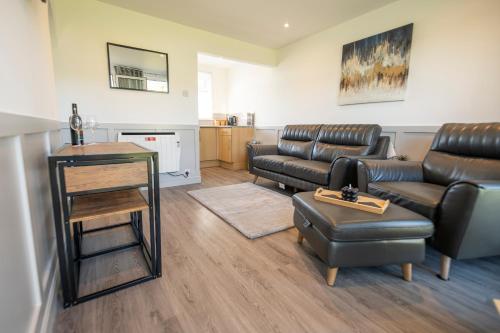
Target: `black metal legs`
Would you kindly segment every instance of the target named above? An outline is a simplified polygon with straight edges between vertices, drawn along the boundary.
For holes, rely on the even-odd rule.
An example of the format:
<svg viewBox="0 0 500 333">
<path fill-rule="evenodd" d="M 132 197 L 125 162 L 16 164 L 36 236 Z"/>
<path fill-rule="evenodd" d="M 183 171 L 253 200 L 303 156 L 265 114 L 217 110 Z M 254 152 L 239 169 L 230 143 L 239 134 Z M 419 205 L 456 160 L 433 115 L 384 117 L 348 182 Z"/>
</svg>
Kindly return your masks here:
<svg viewBox="0 0 500 333">
<path fill-rule="evenodd" d="M 116 224 L 108 226 L 91 229 L 83 230 L 82 223 L 80 222 L 73 223 L 73 243 L 76 255 L 73 261 L 77 265 L 79 274 L 79 267 L 84 260 L 118 251 L 120 251 L 134 247 L 141 246 L 143 249 L 142 253 L 145 261 L 147 262 L 150 274 L 146 276 L 140 277 L 130 281 L 86 295 L 78 296 L 78 285 L 76 286 L 75 301 L 71 302 L 75 304 L 87 301 L 129 287 L 151 280 L 157 277 L 157 273 L 152 268 L 154 259 L 154 249 L 150 248 L 153 256 L 150 255 L 149 246 L 144 237 L 142 223 L 142 211 L 130 213 L 131 220 L 128 222 Z M 131 227 L 136 241 L 125 244 L 104 249 L 90 253 L 83 253 L 82 246 L 84 239 L 84 235 L 107 230 L 125 227 Z"/>
<path fill-rule="evenodd" d="M 154 217 L 156 233 L 156 238 L 155 242 L 156 246 L 156 273 L 159 278 L 162 274 L 161 238 L 160 209 L 160 189 L 159 172 L 159 168 L 158 153 L 153 154 L 154 172 L 154 203 L 155 215 Z"/>
<path fill-rule="evenodd" d="M 49 158 L 50 183 L 52 196 L 56 237 L 62 288 L 64 301 L 63 306 L 67 307 L 129 287 L 161 276 L 161 244 L 159 174 L 158 153 L 148 153 L 147 157 L 143 154 L 121 156 L 123 157 L 82 160 L 84 158 L 76 156 L 72 159 Z M 135 161 L 147 162 L 148 168 L 148 202 L 149 229 L 143 225 L 143 211 L 130 212 L 130 221 L 113 225 L 84 230 L 82 222 L 70 221 L 73 198 L 79 195 L 90 195 L 100 192 L 91 190 L 87 191 L 66 193 L 64 167 L 70 168 L 76 166 L 87 166 L 108 164 L 131 163 Z M 149 275 L 87 295 L 79 296 L 79 284 L 80 268 L 83 262 L 88 259 L 137 246 L 141 248 L 141 252 L 148 266 Z M 85 236 L 92 233 L 121 227 L 131 227 L 135 240 L 131 242 L 89 253 L 84 251 Z M 131 186 L 133 188 L 140 188 L 147 185 L 143 183 Z M 114 191 L 123 190 L 123 188 L 107 188 L 106 191 Z"/>
<path fill-rule="evenodd" d="M 61 282 L 63 293 L 63 303 L 64 307 L 71 306 L 72 298 L 70 287 L 67 271 L 68 271 L 68 258 L 65 249 L 65 242 L 63 232 L 61 210 L 61 203 L 58 183 L 57 166 L 57 162 L 49 160 L 49 170 L 51 190 L 52 197 L 55 228 L 59 266 L 61 278 Z"/>
</svg>

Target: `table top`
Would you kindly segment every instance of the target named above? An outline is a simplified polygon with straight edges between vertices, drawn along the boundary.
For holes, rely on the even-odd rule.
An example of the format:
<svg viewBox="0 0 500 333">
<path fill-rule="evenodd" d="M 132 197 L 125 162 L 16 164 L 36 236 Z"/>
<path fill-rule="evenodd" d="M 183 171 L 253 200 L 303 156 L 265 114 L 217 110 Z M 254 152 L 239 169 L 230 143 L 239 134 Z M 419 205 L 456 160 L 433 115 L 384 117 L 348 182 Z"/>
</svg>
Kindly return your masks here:
<svg viewBox="0 0 500 333">
<path fill-rule="evenodd" d="M 134 143 L 128 142 L 110 142 L 108 143 L 100 143 L 90 144 L 82 146 L 73 146 L 68 144 L 63 146 L 53 154 L 50 156 L 54 158 L 71 157 L 89 157 L 105 155 L 118 155 L 127 154 L 150 153 L 154 152 L 138 145 Z"/>
</svg>

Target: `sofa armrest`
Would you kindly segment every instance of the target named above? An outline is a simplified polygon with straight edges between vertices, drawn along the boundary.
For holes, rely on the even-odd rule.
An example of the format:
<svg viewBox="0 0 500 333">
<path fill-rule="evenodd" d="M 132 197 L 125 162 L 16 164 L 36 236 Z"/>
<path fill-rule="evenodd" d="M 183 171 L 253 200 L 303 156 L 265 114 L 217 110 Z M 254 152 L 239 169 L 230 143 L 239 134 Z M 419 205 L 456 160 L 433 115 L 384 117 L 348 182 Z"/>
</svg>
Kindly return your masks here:
<svg viewBox="0 0 500 333">
<path fill-rule="evenodd" d="M 342 156 L 338 157 L 332 162 L 330 174 L 330 178 L 329 189 L 334 190 L 340 190 L 344 186 L 350 185 L 357 186 L 357 163 L 359 159 L 380 159 L 379 155 L 358 155 L 356 156 Z"/>
<path fill-rule="evenodd" d="M 249 170 L 251 174 L 253 170 L 253 158 L 257 156 L 266 155 L 278 155 L 278 146 L 276 145 L 253 144 L 252 144 L 248 144 L 247 147 L 248 156 Z"/>
<path fill-rule="evenodd" d="M 435 223 L 436 231 L 432 241 L 436 248 L 444 254 L 452 258 L 461 259 L 473 258 L 500 254 L 500 243 L 497 238 L 500 233 L 500 224 L 498 218 L 500 214 L 500 181 L 488 180 L 468 180 L 459 181 L 449 185 L 440 203 L 438 219 Z"/>
<path fill-rule="evenodd" d="M 421 162 L 389 160 L 382 160 L 360 159 L 357 164 L 358 184 L 360 191 L 367 192 L 368 184 L 374 182 L 399 181 L 408 181 L 423 182 L 423 170 Z"/>
<path fill-rule="evenodd" d="M 387 158 L 387 154 L 390 143 L 390 137 L 386 136 L 380 136 L 378 140 L 374 150 L 370 155 L 371 156 L 376 159 L 380 159 L 384 160 Z"/>
</svg>

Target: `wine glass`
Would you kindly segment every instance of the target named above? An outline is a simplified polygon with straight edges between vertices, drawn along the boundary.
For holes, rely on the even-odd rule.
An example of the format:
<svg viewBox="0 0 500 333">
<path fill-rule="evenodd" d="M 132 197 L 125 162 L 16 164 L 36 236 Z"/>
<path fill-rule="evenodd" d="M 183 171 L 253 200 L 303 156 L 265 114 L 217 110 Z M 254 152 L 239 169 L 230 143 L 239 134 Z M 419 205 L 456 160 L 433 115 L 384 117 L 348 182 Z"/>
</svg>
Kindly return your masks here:
<svg viewBox="0 0 500 333">
<path fill-rule="evenodd" d="M 86 115 L 84 124 L 85 128 L 86 129 L 90 130 L 91 136 L 91 140 L 89 140 L 89 144 L 94 144 L 95 142 L 95 130 L 97 129 L 98 125 L 96 118 L 94 115 Z"/>
</svg>

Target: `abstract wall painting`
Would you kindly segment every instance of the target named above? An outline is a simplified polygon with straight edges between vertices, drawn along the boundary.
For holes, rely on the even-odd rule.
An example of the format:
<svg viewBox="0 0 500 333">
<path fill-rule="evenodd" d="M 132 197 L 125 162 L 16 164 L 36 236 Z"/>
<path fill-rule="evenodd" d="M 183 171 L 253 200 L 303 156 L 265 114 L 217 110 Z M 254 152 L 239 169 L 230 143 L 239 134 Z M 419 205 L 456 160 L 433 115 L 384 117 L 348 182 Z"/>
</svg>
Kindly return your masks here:
<svg viewBox="0 0 500 333">
<path fill-rule="evenodd" d="M 342 55 L 341 78 L 340 83 L 339 104 L 344 105 L 377 102 L 397 101 L 404 100 L 409 70 L 409 65 L 413 27 L 413 23 L 344 45 Z"/>
</svg>

